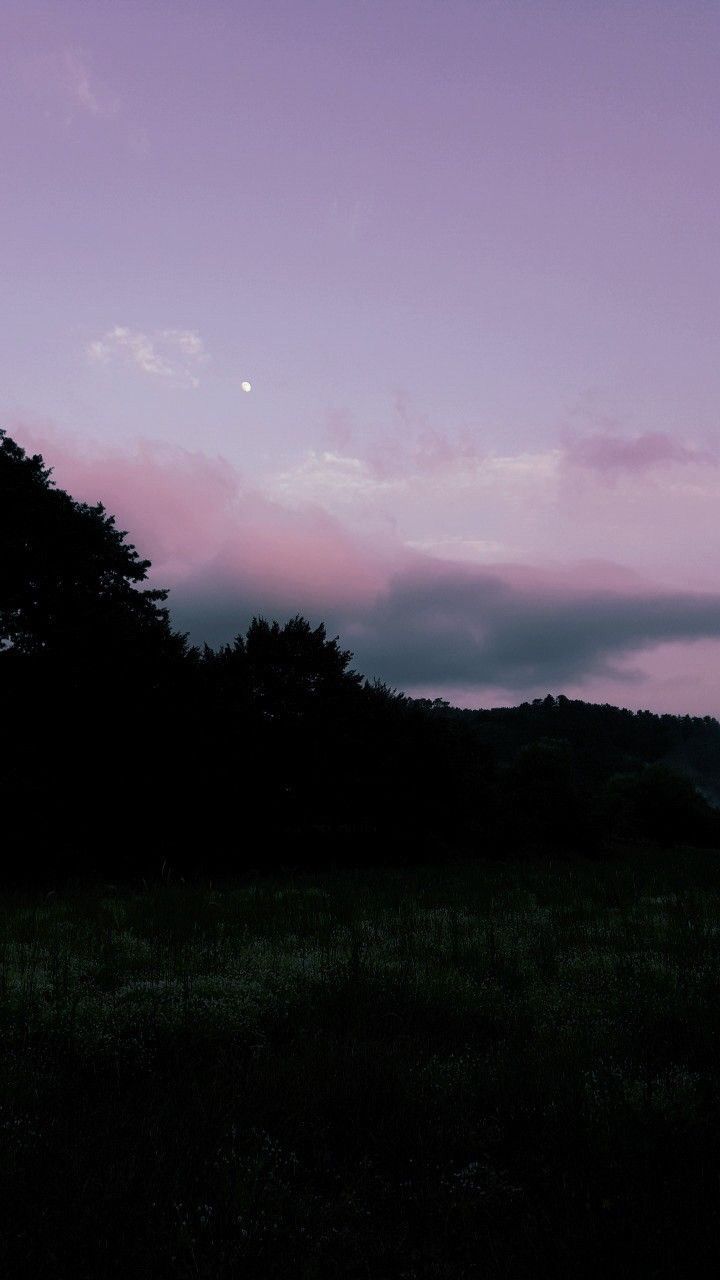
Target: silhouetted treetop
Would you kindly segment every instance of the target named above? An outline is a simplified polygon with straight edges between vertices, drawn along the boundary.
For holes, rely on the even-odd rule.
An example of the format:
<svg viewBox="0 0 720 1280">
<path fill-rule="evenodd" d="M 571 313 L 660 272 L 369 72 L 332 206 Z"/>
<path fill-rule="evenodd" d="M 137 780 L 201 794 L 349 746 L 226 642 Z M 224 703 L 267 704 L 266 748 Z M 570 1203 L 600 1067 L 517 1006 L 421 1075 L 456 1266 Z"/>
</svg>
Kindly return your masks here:
<svg viewBox="0 0 720 1280">
<path fill-rule="evenodd" d="M 31 456 L 0 430 L 0 650 L 29 655 L 42 653 L 76 659 L 139 658 L 179 655 L 186 649 L 184 638 L 171 631 L 167 611 L 159 606 L 168 592 L 137 587 L 145 580 L 151 563 L 141 558 L 100 502 L 92 506 L 77 501 L 54 484 L 40 454 Z"/>
<path fill-rule="evenodd" d="M 328 640 L 324 623 L 313 629 L 308 621 L 297 615 L 281 626 L 277 621 L 269 622 L 263 617 L 254 617 L 246 634 L 244 645 L 250 676 L 256 695 L 281 694 L 288 688 L 307 697 L 359 684 L 362 676 L 348 670 L 353 652 L 339 648 L 338 637 Z"/>
<path fill-rule="evenodd" d="M 233 643 L 214 652 L 206 647 L 203 656 L 204 664 L 223 685 L 228 696 L 241 699 L 269 716 L 296 715 L 324 706 L 360 687 L 363 678 L 349 667 L 353 652 L 339 648 L 338 637 L 328 639 L 324 623 L 314 628 L 306 619 L 297 615 L 283 624 L 255 616 L 245 635 L 238 635 Z"/>
</svg>

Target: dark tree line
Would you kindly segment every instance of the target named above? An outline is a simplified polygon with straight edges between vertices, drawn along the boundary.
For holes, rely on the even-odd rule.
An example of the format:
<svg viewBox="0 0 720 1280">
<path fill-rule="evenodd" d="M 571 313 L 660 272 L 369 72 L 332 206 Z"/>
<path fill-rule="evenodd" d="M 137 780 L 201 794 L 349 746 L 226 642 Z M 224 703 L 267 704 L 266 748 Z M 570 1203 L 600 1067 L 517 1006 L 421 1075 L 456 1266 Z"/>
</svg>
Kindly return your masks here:
<svg viewBox="0 0 720 1280">
<path fill-rule="evenodd" d="M 79 874 L 155 876 L 162 867 L 220 875 L 281 865 L 295 867 L 540 851 L 596 852 L 621 839 L 720 845 L 719 813 L 708 803 L 720 778 L 720 726 L 713 720 L 637 714 L 551 697 L 511 709 L 464 713 L 438 701 L 412 700 L 352 670 L 352 654 L 300 616 L 281 624 L 256 617 L 245 634 L 217 650 L 199 649 L 172 628 L 163 592 L 145 587 L 149 567 L 101 505 L 80 504 L 53 484 L 49 468 L 0 432 L 0 794 L 4 880 L 59 880 Z"/>
</svg>

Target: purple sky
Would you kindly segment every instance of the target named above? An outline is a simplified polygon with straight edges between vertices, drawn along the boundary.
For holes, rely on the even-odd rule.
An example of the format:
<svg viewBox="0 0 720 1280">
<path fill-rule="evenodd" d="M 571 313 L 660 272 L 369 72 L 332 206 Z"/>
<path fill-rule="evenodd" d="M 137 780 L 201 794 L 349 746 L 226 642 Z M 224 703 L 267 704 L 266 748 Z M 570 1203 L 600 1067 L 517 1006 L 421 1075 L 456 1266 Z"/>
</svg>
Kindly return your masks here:
<svg viewBox="0 0 720 1280">
<path fill-rule="evenodd" d="M 524 2 L 473 0 L 195 0 L 6 0 L 0 13 L 0 253 L 3 299 L 0 356 L 0 424 L 56 466 L 56 479 L 80 497 L 104 499 L 171 589 L 175 616 L 198 639 L 227 639 L 256 611 L 324 618 L 357 653 L 357 666 L 398 686 L 476 705 L 556 692 L 666 710 L 720 713 L 719 236 L 720 6 L 698 0 Z"/>
</svg>

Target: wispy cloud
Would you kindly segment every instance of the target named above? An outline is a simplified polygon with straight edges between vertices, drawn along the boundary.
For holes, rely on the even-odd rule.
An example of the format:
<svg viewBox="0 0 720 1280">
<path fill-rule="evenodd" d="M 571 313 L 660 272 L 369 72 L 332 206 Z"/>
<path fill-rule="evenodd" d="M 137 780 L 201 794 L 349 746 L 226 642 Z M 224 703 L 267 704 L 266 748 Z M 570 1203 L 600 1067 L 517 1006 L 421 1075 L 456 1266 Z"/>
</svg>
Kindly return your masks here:
<svg viewBox="0 0 720 1280">
<path fill-rule="evenodd" d="M 334 448 L 310 451 L 265 480 L 266 489 L 287 505 L 318 503 L 352 528 L 392 531 L 408 547 L 442 559 L 485 564 L 494 557 L 519 563 L 553 560 L 565 554 L 630 563 L 650 576 L 711 590 L 716 584 L 720 553 L 717 505 L 720 500 L 720 457 L 702 444 L 661 431 L 631 432 L 610 425 L 573 433 L 543 449 L 501 453 L 481 445 L 481 430 L 464 434 L 436 428 L 397 399 L 386 442 L 362 440 L 351 416 L 337 411 L 329 424 Z"/>
<path fill-rule="evenodd" d="M 500 542 L 488 539 L 466 538 L 459 535 L 446 536 L 448 537 L 412 539 L 407 540 L 405 546 L 438 558 L 459 562 L 480 563 L 491 559 L 496 560 L 506 554 L 506 547 Z"/>
<path fill-rule="evenodd" d="M 507 455 L 475 452 L 463 441 L 456 446 L 448 439 L 431 461 L 426 454 L 419 460 L 411 441 L 401 467 L 378 465 L 376 456 L 353 456 L 334 451 L 308 451 L 295 465 L 267 478 L 267 488 L 285 502 L 318 502 L 345 518 L 379 512 L 401 524 L 411 515 L 408 531 L 420 526 L 409 538 L 426 538 L 426 545 L 460 537 L 455 529 L 433 529 L 435 514 L 441 519 L 465 511 L 463 542 L 507 542 L 487 531 L 496 511 L 512 517 L 517 528 L 518 511 L 523 519 L 554 501 L 560 476 L 561 450 Z"/>
<path fill-rule="evenodd" d="M 111 117 L 118 114 L 120 107 L 119 99 L 100 83 L 97 77 L 92 74 L 88 55 L 78 48 L 67 48 L 61 56 L 61 74 L 67 92 L 76 107 L 97 117 Z"/>
<path fill-rule="evenodd" d="M 122 99 L 111 82 L 113 72 L 106 78 L 89 51 L 77 45 L 64 45 L 48 51 L 18 55 L 15 69 L 19 91 L 41 107 L 45 121 L 69 136 L 84 128 L 105 128 L 115 143 L 122 142 L 135 155 L 146 155 L 151 147 L 150 133 L 144 123 L 135 116 L 134 107 Z"/>
<path fill-rule="evenodd" d="M 123 326 L 116 325 L 100 338 L 93 341 L 87 346 L 87 354 L 91 360 L 97 363 L 107 364 L 114 360 L 120 360 L 135 367 L 147 375 L 168 380 L 176 384 L 195 388 L 199 386 L 198 370 L 208 359 L 201 336 L 196 330 L 170 329 L 156 330 L 149 334 Z"/>
<path fill-rule="evenodd" d="M 67 129 L 80 117 L 94 117 L 98 120 L 109 120 L 121 114 L 121 100 L 94 69 L 91 56 L 86 50 L 76 46 L 62 46 L 49 51 L 19 58 L 17 70 L 23 87 L 45 106 L 45 117 L 58 122 Z"/>
</svg>

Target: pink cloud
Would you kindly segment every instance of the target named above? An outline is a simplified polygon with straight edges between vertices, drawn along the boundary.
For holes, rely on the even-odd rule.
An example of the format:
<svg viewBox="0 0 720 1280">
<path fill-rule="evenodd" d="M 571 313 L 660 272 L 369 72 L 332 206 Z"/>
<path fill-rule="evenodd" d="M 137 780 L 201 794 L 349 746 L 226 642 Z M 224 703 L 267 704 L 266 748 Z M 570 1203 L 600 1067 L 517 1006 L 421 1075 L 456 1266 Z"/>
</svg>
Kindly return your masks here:
<svg viewBox="0 0 720 1280">
<path fill-rule="evenodd" d="M 54 481 L 80 500 L 93 503 L 99 500 L 116 516 L 118 525 L 129 530 L 131 539 L 142 554 L 151 557 L 156 570 L 176 577 L 195 563 L 201 563 L 214 553 L 225 538 L 241 488 L 239 475 L 222 459 L 164 444 L 139 440 L 128 450 L 103 446 L 46 428 L 11 427 L 11 432 L 29 452 L 40 452 L 52 467 Z"/>
<path fill-rule="evenodd" d="M 245 597 L 254 590 L 264 597 L 290 592 L 310 605 L 366 598 L 378 590 L 387 573 L 390 559 L 352 535 L 336 519 L 314 503 L 297 510 L 289 508 L 257 491 L 227 459 L 162 443 L 140 440 L 128 449 L 106 448 L 49 429 L 15 426 L 10 433 L 30 452 L 40 452 L 53 469 L 53 480 L 78 499 L 92 503 L 101 500 L 143 555 L 153 560 L 153 581 L 175 588 L 190 582 L 195 590 L 210 582 L 231 592 L 234 584 Z"/>
<path fill-rule="evenodd" d="M 573 438 L 566 446 L 566 461 L 572 466 L 579 467 L 608 475 L 615 475 L 622 472 L 642 473 L 660 465 L 674 463 L 706 463 L 714 461 L 707 452 L 684 445 L 662 432 L 649 432 L 630 438 L 608 432 Z"/>
</svg>

